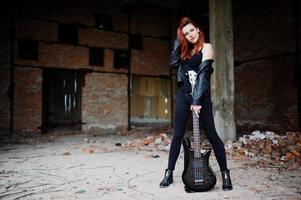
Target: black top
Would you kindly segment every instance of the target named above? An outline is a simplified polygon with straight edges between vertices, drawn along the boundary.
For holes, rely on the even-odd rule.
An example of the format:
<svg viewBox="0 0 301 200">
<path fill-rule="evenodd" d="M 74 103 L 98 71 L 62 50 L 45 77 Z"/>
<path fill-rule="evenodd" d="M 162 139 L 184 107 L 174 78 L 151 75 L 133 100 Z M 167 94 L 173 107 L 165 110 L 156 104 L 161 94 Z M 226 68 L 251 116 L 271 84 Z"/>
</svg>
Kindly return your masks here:
<svg viewBox="0 0 301 200">
<path fill-rule="evenodd" d="M 183 62 L 184 68 L 186 72 L 186 79 L 182 82 L 184 83 L 183 88 L 186 93 L 191 93 L 191 85 L 189 81 L 188 74 L 187 72 L 191 70 L 194 70 L 196 73 L 198 70 L 198 66 L 201 64 L 203 55 L 202 56 L 202 52 L 200 51 L 192 56 L 191 58 L 184 61 Z"/>
<path fill-rule="evenodd" d="M 193 70 L 196 72 L 198 71 L 198 66 L 201 64 L 203 55 L 202 54 L 201 50 L 200 52 L 199 52 L 195 54 L 189 59 L 188 59 L 183 62 L 185 67 L 185 69 L 186 71 Z"/>
</svg>

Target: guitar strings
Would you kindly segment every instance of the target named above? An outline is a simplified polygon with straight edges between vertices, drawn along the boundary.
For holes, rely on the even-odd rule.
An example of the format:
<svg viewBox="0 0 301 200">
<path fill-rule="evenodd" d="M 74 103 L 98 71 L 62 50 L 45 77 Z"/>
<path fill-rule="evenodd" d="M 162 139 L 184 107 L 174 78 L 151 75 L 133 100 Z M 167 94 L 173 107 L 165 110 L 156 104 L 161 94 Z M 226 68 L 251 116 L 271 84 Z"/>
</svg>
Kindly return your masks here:
<svg viewBox="0 0 301 200">
<path fill-rule="evenodd" d="M 197 153 L 196 150 L 196 145 L 197 141 L 199 144 L 197 145 L 200 145 L 200 138 L 199 138 L 195 141 L 194 142 L 194 157 L 195 157 L 194 161 L 195 175 L 195 180 L 198 178 L 196 177 L 200 178 L 201 174 L 201 170 L 200 157 L 201 155 L 200 150 L 199 148 Z M 188 71 L 189 79 L 190 84 L 191 83 L 192 88 L 192 92 L 193 94 L 195 83 L 195 82 L 197 75 L 193 70 L 189 70 L 191 71 Z M 199 131 L 199 125 L 198 121 L 199 119 L 196 114 L 196 113 L 193 112 L 192 117 L 193 115 L 193 125 L 194 137 L 195 135 L 195 131 Z M 199 134 L 198 137 L 200 137 Z"/>
<path fill-rule="evenodd" d="M 195 138 L 194 139 L 194 151 L 195 157 L 194 161 L 195 175 L 195 180 L 196 180 L 200 179 L 201 173 L 200 165 L 199 160 L 200 162 L 199 158 L 200 154 L 199 150 L 201 149 L 196 149 L 196 145 L 200 145 L 196 143 L 200 142 L 199 141 L 199 137 L 197 140 L 195 135 L 194 134 Z M 193 111 L 193 126 L 194 132 L 195 134 L 198 129 L 198 125 L 197 121 L 198 119 L 195 113 Z"/>
</svg>

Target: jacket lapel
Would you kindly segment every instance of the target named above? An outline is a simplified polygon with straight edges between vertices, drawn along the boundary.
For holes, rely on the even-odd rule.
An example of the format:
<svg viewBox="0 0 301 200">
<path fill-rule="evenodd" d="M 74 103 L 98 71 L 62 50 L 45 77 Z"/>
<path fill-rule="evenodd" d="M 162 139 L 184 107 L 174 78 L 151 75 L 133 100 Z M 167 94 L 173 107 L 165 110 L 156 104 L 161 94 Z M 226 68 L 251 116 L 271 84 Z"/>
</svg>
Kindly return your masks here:
<svg viewBox="0 0 301 200">
<path fill-rule="evenodd" d="M 198 66 L 198 70 L 197 74 L 201 73 L 202 70 L 212 64 L 214 61 L 213 59 L 209 59 L 202 61 L 202 63 Z"/>
</svg>

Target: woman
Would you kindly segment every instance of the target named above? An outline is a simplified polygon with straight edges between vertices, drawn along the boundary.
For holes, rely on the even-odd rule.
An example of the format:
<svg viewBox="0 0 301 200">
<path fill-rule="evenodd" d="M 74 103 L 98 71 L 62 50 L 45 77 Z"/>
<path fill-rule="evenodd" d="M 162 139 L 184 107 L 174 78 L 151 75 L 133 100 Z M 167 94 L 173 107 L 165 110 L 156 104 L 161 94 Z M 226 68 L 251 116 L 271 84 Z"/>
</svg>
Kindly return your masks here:
<svg viewBox="0 0 301 200">
<path fill-rule="evenodd" d="M 186 17 L 183 17 L 180 21 L 177 31 L 177 39 L 174 44 L 171 54 L 171 60 L 170 64 L 174 67 L 178 68 L 178 82 L 180 86 L 178 89 L 176 97 L 176 106 L 174 122 L 174 133 L 170 149 L 168 164 L 168 167 L 165 171 L 164 179 L 160 183 L 160 188 L 168 187 L 173 181 L 173 171 L 180 152 L 181 144 L 185 131 L 188 118 L 192 112 L 189 111 L 195 112 L 199 117 L 200 121 L 202 124 L 206 135 L 213 148 L 217 161 L 219 165 L 223 181 L 222 190 L 232 190 L 232 184 L 229 171 L 227 167 L 227 163 L 224 145 L 217 133 L 215 128 L 212 110 L 212 105 L 210 93 L 210 78 L 213 71 L 212 65 L 213 59 L 213 49 L 211 43 L 205 43 L 204 34 L 193 21 Z M 188 81 L 187 72 L 191 70 L 195 71 L 198 74 L 195 85 L 193 96 L 191 96 L 191 83 Z"/>
</svg>

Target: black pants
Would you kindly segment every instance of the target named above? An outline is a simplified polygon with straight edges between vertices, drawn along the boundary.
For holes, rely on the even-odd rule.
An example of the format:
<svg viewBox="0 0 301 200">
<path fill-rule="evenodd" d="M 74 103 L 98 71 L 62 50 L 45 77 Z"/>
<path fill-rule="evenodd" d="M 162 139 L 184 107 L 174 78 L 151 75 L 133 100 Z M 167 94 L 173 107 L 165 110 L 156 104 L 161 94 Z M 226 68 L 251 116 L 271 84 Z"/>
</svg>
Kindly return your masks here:
<svg viewBox="0 0 301 200">
<path fill-rule="evenodd" d="M 176 162 L 178 158 L 180 151 L 181 145 L 185 132 L 186 126 L 188 119 L 191 114 L 190 106 L 192 102 L 192 98 L 188 91 L 186 86 L 182 86 L 177 90 L 176 101 L 176 107 L 174 121 L 174 133 L 170 149 L 168 165 L 168 169 L 174 170 Z M 201 124 L 204 129 L 205 134 L 212 146 L 218 163 L 221 171 L 227 170 L 227 164 L 225 150 L 224 145 L 222 141 L 218 135 L 215 128 L 213 115 L 212 110 L 212 104 L 210 95 L 208 95 L 203 98 L 202 103 L 202 107 L 199 114 Z"/>
</svg>

